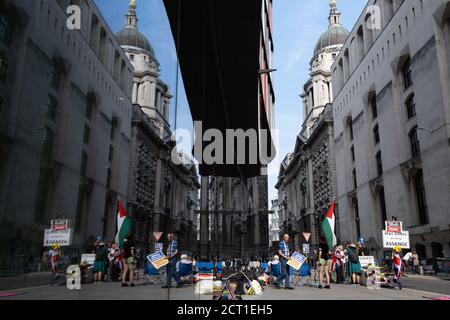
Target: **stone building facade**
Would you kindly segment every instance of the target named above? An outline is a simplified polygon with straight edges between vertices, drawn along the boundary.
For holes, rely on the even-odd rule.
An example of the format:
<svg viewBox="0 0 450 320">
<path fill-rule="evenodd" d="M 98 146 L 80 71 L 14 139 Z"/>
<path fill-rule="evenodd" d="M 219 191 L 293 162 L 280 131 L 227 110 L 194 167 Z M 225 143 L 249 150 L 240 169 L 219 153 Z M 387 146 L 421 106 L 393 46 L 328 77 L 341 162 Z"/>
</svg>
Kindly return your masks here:
<svg viewBox="0 0 450 320">
<path fill-rule="evenodd" d="M 131 1 L 129 11 L 125 17 L 125 27 L 116 34 L 117 39 L 134 69 L 132 92 L 133 112 L 132 116 L 127 211 L 134 221 L 132 233 L 136 244 L 148 251 L 154 244 L 153 232 L 164 232 L 164 237 L 169 232 L 177 233 L 181 249 L 194 251 L 196 235 L 194 213 L 198 205 L 198 191 L 200 187 L 195 166 L 187 160 L 186 164 L 176 165 L 172 160 L 172 150 L 176 149 L 171 139 L 172 134 L 169 123 L 170 94 L 168 86 L 160 79 L 158 62 L 153 48 L 149 40 L 138 29 L 138 18 L 136 12 L 136 3 Z M 186 160 L 184 155 L 179 155 L 175 152 L 178 160 Z"/>
<path fill-rule="evenodd" d="M 279 221 L 280 223 L 279 206 L 278 199 L 274 199 L 276 200 L 272 200 L 272 204 L 271 211 L 269 214 L 269 245 L 272 246 L 280 240 L 280 234 Z"/>
<path fill-rule="evenodd" d="M 118 196 L 126 202 L 131 128 L 133 68 L 92 0 L 76 1 L 63 0 L 53 1 L 5 0 L 0 3 L 0 54 L 1 58 L 0 105 L 0 256 L 23 256 L 39 258 L 42 252 L 44 229 L 49 228 L 50 220 L 58 217 L 70 219 L 73 232 L 72 248 L 79 248 L 96 237 L 112 239 L 115 233 L 116 201 Z M 66 26 L 67 15 L 66 11 L 69 4 L 79 4 L 83 13 L 81 30 L 69 30 Z"/>
<path fill-rule="evenodd" d="M 247 184 L 243 184 L 240 179 L 227 177 L 211 177 L 209 181 L 210 191 L 209 200 L 210 222 L 210 254 L 213 256 L 234 256 L 250 258 L 255 258 L 267 255 L 269 239 L 268 226 L 267 189 L 267 177 L 261 177 L 248 179 Z"/>
<path fill-rule="evenodd" d="M 421 257 L 435 257 L 450 256 L 450 216 L 448 210 L 450 203 L 450 145 L 450 80 L 449 73 L 450 51 L 450 0 L 427 1 L 419 0 L 370 0 L 367 5 L 377 5 L 379 10 L 364 10 L 333 65 L 335 136 L 338 201 L 340 216 L 340 233 L 343 240 L 354 241 L 361 236 L 366 239 L 366 246 L 372 254 L 380 258 L 389 251 L 383 248 L 382 235 L 385 220 L 395 216 L 410 233 L 411 249 L 416 249 Z M 379 21 L 381 29 L 372 28 L 368 21 Z"/>
<path fill-rule="evenodd" d="M 280 225 L 282 233 L 290 234 L 298 250 L 306 242 L 302 233 L 311 233 L 310 242 L 313 248 L 317 247 L 321 230 L 322 221 L 336 195 L 336 178 L 334 152 L 334 138 L 332 106 L 333 86 L 331 74 L 331 66 L 339 53 L 349 33 L 340 23 L 341 15 L 337 7 L 336 2 L 332 1 L 330 6 L 329 25 L 327 31 L 322 34 L 316 45 L 313 57 L 310 62 L 310 78 L 303 87 L 302 99 L 304 114 L 304 122 L 300 133 L 297 138 L 294 153 L 288 155 L 280 168 L 279 180 L 276 186 L 279 192 L 280 209 L 282 218 Z M 339 210 L 336 205 L 335 210 L 335 216 L 339 217 Z"/>
</svg>

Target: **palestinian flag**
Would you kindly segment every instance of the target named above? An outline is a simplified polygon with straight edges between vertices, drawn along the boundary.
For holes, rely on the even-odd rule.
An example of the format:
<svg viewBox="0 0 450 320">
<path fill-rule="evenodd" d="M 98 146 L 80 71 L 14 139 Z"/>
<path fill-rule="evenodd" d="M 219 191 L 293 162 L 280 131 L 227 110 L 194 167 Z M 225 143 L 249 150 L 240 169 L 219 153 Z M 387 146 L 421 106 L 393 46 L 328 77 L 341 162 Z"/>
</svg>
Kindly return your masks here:
<svg viewBox="0 0 450 320">
<path fill-rule="evenodd" d="M 124 243 L 124 239 L 128 236 L 131 230 L 131 219 L 128 217 L 126 212 L 120 200 L 118 202 L 117 229 L 117 233 L 115 241 L 118 244 L 119 248 L 123 248 Z"/>
<path fill-rule="evenodd" d="M 326 216 L 322 223 L 322 230 L 327 241 L 329 248 L 331 251 L 333 247 L 337 245 L 337 239 L 335 233 L 335 215 L 334 213 L 335 201 L 334 198 Z"/>
</svg>

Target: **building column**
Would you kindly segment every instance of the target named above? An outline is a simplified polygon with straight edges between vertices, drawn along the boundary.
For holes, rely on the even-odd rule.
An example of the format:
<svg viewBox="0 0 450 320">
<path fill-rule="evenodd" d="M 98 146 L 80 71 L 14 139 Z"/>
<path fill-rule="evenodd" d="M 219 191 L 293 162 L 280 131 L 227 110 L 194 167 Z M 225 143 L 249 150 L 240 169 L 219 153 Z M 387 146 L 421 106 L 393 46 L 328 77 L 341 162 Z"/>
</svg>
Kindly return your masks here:
<svg viewBox="0 0 450 320">
<path fill-rule="evenodd" d="M 209 252 L 208 248 L 209 238 L 209 231 L 210 227 L 209 222 L 209 177 L 201 177 L 201 200 L 200 223 L 200 234 L 199 259 L 204 261 L 208 259 Z"/>
<path fill-rule="evenodd" d="M 156 84 L 153 80 L 152 82 L 149 82 L 148 90 L 149 90 L 148 94 L 148 98 L 149 106 L 155 108 L 155 103 L 156 97 L 155 99 L 156 91 Z"/>
<path fill-rule="evenodd" d="M 133 104 L 137 104 L 138 102 L 137 103 L 138 95 L 138 85 L 135 81 L 133 84 L 132 97 L 132 102 Z"/>
</svg>

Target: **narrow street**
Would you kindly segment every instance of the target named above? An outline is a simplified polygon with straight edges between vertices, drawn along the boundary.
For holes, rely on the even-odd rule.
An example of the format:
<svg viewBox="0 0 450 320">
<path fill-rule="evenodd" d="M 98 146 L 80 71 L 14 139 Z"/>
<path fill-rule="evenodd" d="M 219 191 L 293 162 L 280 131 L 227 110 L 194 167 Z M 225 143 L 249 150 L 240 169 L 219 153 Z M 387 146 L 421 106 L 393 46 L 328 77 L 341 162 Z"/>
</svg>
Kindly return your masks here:
<svg viewBox="0 0 450 320">
<path fill-rule="evenodd" d="M 278 290 L 272 287 L 266 287 L 261 296 L 243 296 L 243 300 L 264 300 L 364 300 L 426 300 L 450 295 L 450 282 L 438 278 L 417 276 L 417 277 L 404 278 L 404 287 L 402 291 L 384 288 L 371 290 L 363 286 L 341 285 L 334 285 L 331 290 L 319 290 L 313 282 L 312 287 L 298 285 L 294 291 L 282 289 Z M 141 282 L 134 288 L 123 288 L 117 283 L 108 283 L 83 285 L 81 290 L 70 291 L 64 286 L 57 287 L 43 286 L 13 290 L 9 291 L 16 294 L 15 296 L 0 298 L 2 300 L 192 300 L 212 300 L 212 296 L 205 295 L 201 296 L 194 294 L 194 286 L 186 286 L 180 289 L 171 289 L 169 293 L 167 289 L 162 289 L 158 286 L 145 284 Z"/>
</svg>

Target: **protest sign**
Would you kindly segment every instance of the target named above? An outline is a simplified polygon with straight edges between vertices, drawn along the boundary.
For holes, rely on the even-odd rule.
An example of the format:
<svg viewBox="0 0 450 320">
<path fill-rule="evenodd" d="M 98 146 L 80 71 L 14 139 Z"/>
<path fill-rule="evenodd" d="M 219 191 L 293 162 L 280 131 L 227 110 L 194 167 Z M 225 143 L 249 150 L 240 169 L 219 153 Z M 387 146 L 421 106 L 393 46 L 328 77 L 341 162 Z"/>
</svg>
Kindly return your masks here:
<svg viewBox="0 0 450 320">
<path fill-rule="evenodd" d="M 169 263 L 169 261 L 161 251 L 160 251 L 158 252 L 157 252 L 148 256 L 147 255 L 147 260 L 157 269 L 159 269 L 163 267 Z"/>
<path fill-rule="evenodd" d="M 298 252 L 294 252 L 291 257 L 291 261 L 290 259 L 287 264 L 296 270 L 300 270 L 300 269 L 302 265 L 306 260 L 307 258 L 299 253 Z"/>
<path fill-rule="evenodd" d="M 396 232 L 392 232 L 384 231 L 383 229 L 383 247 L 386 249 L 392 249 L 396 246 L 400 246 L 403 249 L 410 249 L 410 242 L 409 233 L 408 231 L 400 232 L 401 233 Z"/>
</svg>

